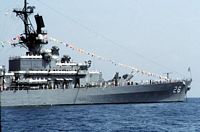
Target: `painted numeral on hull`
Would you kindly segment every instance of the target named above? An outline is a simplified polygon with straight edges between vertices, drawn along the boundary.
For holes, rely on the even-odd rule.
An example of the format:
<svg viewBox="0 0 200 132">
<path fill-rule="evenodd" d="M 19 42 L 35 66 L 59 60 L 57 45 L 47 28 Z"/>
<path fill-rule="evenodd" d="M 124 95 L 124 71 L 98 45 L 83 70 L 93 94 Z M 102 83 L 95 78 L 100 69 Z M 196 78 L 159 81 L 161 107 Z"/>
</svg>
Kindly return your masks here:
<svg viewBox="0 0 200 132">
<path fill-rule="evenodd" d="M 180 93 L 182 88 L 181 86 L 175 86 L 173 90 L 173 93 L 176 94 Z"/>
</svg>

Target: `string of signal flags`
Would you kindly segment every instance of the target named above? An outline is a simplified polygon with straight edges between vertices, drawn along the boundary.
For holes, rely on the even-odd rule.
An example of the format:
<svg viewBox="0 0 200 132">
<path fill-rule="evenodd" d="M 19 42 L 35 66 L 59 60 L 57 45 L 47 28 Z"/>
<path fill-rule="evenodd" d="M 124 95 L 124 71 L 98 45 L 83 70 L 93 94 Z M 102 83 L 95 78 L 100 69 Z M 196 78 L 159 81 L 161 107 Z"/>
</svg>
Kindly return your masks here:
<svg viewBox="0 0 200 132">
<path fill-rule="evenodd" d="M 92 53 L 80 48 L 76 47 L 75 45 L 64 42 L 56 39 L 52 37 L 50 37 L 49 40 L 57 44 L 63 44 L 67 47 L 73 50 L 74 51 L 79 52 L 77 53 L 87 55 L 93 57 L 94 57 L 100 60 L 112 63 L 113 65 L 122 67 L 128 69 L 129 69 L 136 72 L 146 76 L 160 78 L 158 79 L 168 80 L 168 78 L 164 76 L 154 73 L 139 69 L 133 66 L 132 66 L 125 64 L 120 63 L 115 61 L 115 60 L 107 58 L 104 57 L 96 54 L 97 53 Z"/>
<path fill-rule="evenodd" d="M 73 50 L 74 51 L 79 52 L 77 53 L 82 54 L 97 58 L 98 60 L 102 60 L 103 61 L 108 62 L 116 66 L 119 66 L 123 68 L 129 69 L 136 72 L 136 73 L 140 73 L 142 75 L 150 77 L 154 77 L 165 80 L 167 80 L 169 79 L 165 76 L 160 75 L 155 73 L 150 72 L 140 69 L 136 68 L 136 67 L 121 63 L 115 61 L 115 60 L 98 55 L 96 53 L 92 53 L 80 48 L 79 48 L 72 44 L 70 44 L 66 42 L 61 41 L 52 37 L 49 38 L 50 41 L 55 43 L 58 44 L 63 44 L 67 47 Z M 17 37 L 9 41 L 0 41 L 0 44 L 3 48 L 5 44 L 9 44 L 18 43 L 20 40 L 18 36 Z"/>
</svg>

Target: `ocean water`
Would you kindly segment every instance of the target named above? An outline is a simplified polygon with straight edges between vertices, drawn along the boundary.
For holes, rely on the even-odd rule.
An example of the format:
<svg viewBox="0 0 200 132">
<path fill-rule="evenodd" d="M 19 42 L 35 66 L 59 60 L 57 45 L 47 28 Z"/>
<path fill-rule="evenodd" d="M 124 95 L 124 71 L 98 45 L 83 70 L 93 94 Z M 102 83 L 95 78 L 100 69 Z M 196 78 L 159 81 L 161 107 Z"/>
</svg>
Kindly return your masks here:
<svg viewBox="0 0 200 132">
<path fill-rule="evenodd" d="M 51 106 L 29 107 L 13 107 L 1 108 L 1 128 L 3 132 L 22 132 L 46 132 L 69 131 L 82 131 L 103 132 L 110 131 L 114 132 L 129 131 L 165 131 L 163 132 L 173 131 L 177 132 L 178 131 L 192 132 L 193 131 L 200 132 L 200 98 L 189 98 L 187 102 L 179 103 L 161 103 L 139 104 L 122 104 L 100 105 L 88 105 L 66 106 Z"/>
</svg>

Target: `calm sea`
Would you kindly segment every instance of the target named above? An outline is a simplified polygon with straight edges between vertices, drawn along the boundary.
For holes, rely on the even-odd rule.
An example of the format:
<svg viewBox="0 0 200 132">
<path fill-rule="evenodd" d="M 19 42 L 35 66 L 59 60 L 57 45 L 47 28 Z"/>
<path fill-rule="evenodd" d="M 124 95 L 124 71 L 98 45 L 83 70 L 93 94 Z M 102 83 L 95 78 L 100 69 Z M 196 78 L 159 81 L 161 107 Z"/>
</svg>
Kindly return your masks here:
<svg viewBox="0 0 200 132">
<path fill-rule="evenodd" d="M 189 98 L 187 102 L 179 103 L 162 103 L 140 104 L 129 104 L 107 105 L 89 105 L 67 106 L 24 107 L 19 107 L 1 108 L 1 128 L 3 132 L 16 132 L 20 131 L 29 132 L 40 132 L 73 131 L 90 131 L 94 132 L 99 131 L 103 132 L 106 131 L 159 131 L 182 131 L 191 132 L 193 131 L 200 132 L 200 98 Z"/>
</svg>

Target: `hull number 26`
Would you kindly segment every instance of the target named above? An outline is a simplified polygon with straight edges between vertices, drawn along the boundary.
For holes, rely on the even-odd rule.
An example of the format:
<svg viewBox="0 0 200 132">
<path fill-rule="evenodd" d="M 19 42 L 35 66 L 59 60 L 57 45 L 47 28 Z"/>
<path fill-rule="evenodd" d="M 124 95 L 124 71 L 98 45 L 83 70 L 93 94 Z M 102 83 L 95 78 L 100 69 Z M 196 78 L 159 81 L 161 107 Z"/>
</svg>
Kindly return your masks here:
<svg viewBox="0 0 200 132">
<path fill-rule="evenodd" d="M 175 86 L 173 90 L 173 93 L 176 94 L 181 92 L 181 86 Z"/>
</svg>

